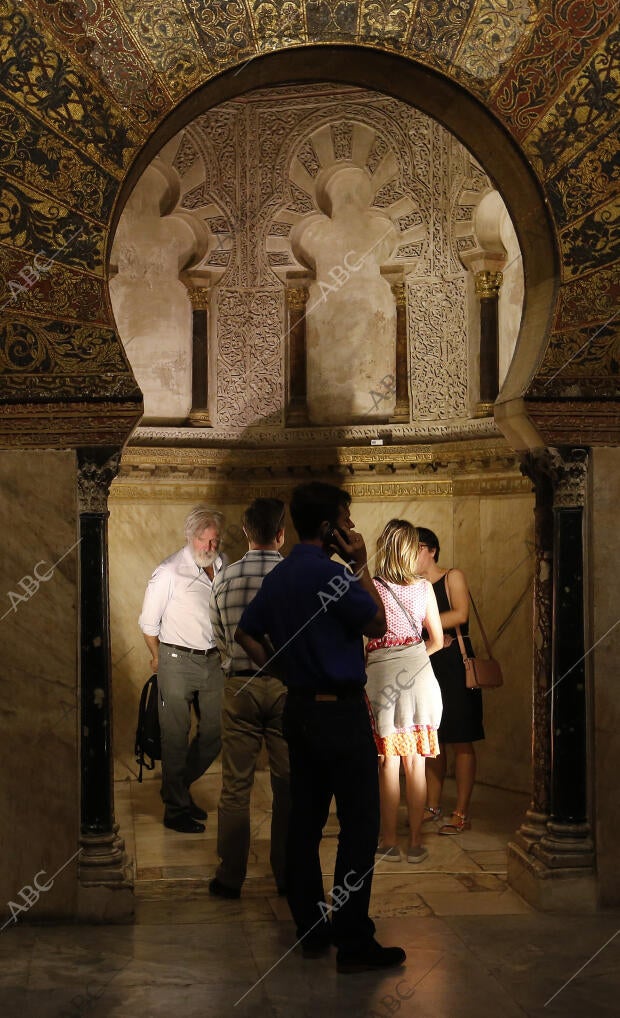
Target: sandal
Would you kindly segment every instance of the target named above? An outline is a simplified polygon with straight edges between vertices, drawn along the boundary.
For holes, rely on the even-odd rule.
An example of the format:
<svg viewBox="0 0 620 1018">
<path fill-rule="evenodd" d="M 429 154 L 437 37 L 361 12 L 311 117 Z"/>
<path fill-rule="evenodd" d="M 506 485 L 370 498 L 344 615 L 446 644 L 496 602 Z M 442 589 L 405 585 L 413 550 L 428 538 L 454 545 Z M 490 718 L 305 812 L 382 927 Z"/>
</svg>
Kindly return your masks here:
<svg viewBox="0 0 620 1018">
<path fill-rule="evenodd" d="M 440 835 L 453 835 L 460 834 L 462 831 L 471 829 L 471 820 L 465 815 L 457 811 L 453 811 L 451 814 L 451 821 L 443 825 L 437 832 Z"/>
<path fill-rule="evenodd" d="M 441 807 L 436 808 L 425 806 L 424 809 L 424 817 L 422 826 L 427 826 L 430 824 L 438 822 L 442 816 L 442 811 Z"/>
</svg>

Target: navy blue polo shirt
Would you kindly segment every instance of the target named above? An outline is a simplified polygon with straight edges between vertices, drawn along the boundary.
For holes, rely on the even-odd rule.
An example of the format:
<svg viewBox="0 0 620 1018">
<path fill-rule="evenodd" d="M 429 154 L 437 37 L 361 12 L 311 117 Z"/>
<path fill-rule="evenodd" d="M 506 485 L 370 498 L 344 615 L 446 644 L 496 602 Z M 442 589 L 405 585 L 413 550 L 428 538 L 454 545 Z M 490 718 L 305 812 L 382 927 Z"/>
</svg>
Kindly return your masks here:
<svg viewBox="0 0 620 1018">
<path fill-rule="evenodd" d="M 294 546 L 289 555 L 264 578 L 260 590 L 244 611 L 239 624 L 241 629 L 257 641 L 267 634 L 283 665 L 286 685 L 292 689 L 303 688 L 325 690 L 339 683 L 366 682 L 362 629 L 379 611 L 374 600 L 345 567 L 331 560 L 324 550 L 316 545 L 302 543 Z"/>
</svg>

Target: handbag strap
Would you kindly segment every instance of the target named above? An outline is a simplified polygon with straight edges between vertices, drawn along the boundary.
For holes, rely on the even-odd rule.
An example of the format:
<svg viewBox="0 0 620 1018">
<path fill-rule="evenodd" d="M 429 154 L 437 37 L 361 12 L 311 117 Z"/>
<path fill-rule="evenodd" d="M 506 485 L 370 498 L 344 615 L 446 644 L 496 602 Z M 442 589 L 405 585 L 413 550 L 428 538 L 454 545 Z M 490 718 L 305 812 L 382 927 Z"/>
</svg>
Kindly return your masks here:
<svg viewBox="0 0 620 1018">
<path fill-rule="evenodd" d="M 411 614 L 388 584 L 380 576 L 375 576 L 374 578 L 376 582 L 380 583 L 392 596 L 397 603 L 408 620 L 413 630 L 414 634 L 418 640 L 421 640 L 421 635 Z"/>
<path fill-rule="evenodd" d="M 469 598 L 473 607 L 478 626 L 482 635 L 488 657 L 491 658 L 493 657 L 490 645 L 481 619 L 471 592 L 469 590 Z M 460 625 L 456 625 L 455 627 L 459 644 L 463 657 L 467 657 L 461 631 Z M 449 587 L 449 582 L 448 578 L 450 570 L 448 570 L 444 577 L 445 584 L 450 610 L 452 609 Z"/>
</svg>

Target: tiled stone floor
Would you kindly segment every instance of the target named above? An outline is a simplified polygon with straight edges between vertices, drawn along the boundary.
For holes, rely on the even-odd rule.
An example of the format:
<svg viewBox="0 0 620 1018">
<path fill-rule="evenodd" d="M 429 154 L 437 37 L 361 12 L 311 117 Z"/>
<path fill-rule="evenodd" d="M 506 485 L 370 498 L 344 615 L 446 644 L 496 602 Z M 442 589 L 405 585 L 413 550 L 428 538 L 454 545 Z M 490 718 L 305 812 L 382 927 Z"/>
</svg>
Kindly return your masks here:
<svg viewBox="0 0 620 1018">
<path fill-rule="evenodd" d="M 535 913 L 505 884 L 505 845 L 527 804 L 525 797 L 480 787 L 476 791 L 473 830 L 450 840 L 428 833 L 429 860 L 421 865 L 379 863 L 374 881 L 371 907 L 381 943 L 403 945 L 409 954 L 405 967 L 385 973 L 338 976 L 333 956 L 309 962 L 293 949 L 293 930 L 286 903 L 276 896 L 266 857 L 269 817 L 268 775 L 259 773 L 253 805 L 254 843 L 248 878 L 240 901 L 211 900 L 205 887 L 215 868 L 215 825 L 210 818 L 205 835 L 181 835 L 163 829 L 157 781 L 116 785 L 117 816 L 136 866 L 136 923 L 132 926 L 15 925 L 0 936 L 0 1018 L 209 1018 L 333 1018 L 497 1018 L 575 1018 L 620 1015 L 620 912 L 554 916 Z M 214 771 L 193 788 L 194 796 L 215 817 L 220 776 Z M 327 888 L 333 869 L 337 826 L 331 816 L 322 848 Z M 454 790 L 449 788 L 446 805 L 451 806 Z"/>
</svg>

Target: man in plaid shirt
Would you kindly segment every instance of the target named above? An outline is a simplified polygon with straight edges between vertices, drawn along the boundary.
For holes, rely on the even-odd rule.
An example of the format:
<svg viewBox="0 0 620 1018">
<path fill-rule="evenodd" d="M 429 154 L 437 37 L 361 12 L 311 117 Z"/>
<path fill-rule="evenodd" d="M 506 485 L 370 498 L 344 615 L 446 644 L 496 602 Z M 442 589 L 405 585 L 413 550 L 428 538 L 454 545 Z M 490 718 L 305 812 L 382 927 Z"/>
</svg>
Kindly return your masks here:
<svg viewBox="0 0 620 1018">
<path fill-rule="evenodd" d="M 246 874 L 250 840 L 250 797 L 257 760 L 264 737 L 268 753 L 273 794 L 270 862 L 279 893 L 285 893 L 285 853 L 289 808 L 289 771 L 288 748 L 282 734 L 282 718 L 287 689 L 276 676 L 259 673 L 241 647 L 235 643 L 233 637 L 244 609 L 260 588 L 264 576 L 282 560 L 279 550 L 284 542 L 284 503 L 278 499 L 256 498 L 244 513 L 243 526 L 250 549 L 241 560 L 228 566 L 217 574 L 211 593 L 210 614 L 215 642 L 222 658 L 222 667 L 226 677 L 222 708 L 222 790 L 218 810 L 218 852 L 221 862 L 208 888 L 211 894 L 227 898 L 238 898 Z"/>
</svg>

